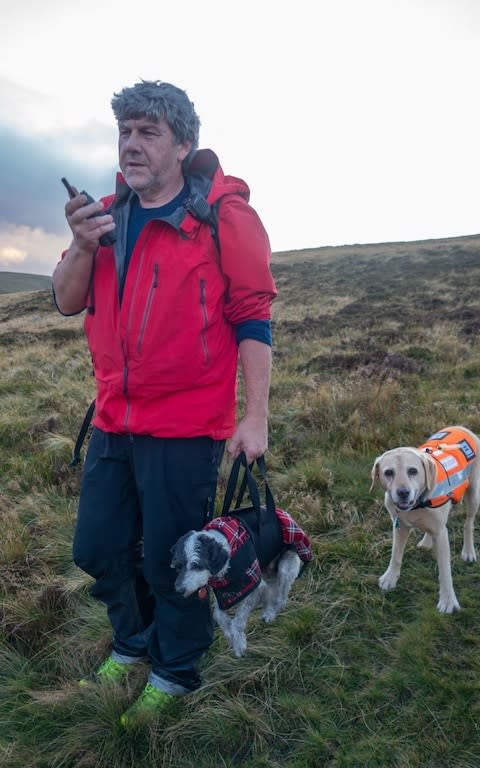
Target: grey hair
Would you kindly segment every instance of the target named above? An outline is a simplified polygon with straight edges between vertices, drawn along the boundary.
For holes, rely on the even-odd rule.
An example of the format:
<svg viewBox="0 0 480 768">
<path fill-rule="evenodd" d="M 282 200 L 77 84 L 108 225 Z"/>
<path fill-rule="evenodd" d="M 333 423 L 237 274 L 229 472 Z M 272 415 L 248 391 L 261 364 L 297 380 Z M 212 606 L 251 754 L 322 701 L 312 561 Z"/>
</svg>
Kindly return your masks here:
<svg viewBox="0 0 480 768">
<path fill-rule="evenodd" d="M 200 120 L 194 109 L 194 103 L 190 101 L 185 91 L 169 83 L 161 81 L 142 81 L 130 87 L 124 87 L 120 93 L 115 93 L 112 99 L 111 104 L 114 115 L 118 123 L 123 121 L 145 117 L 155 121 L 163 119 L 167 122 L 174 135 L 176 143 L 181 144 L 189 140 L 192 144 L 192 151 L 198 148 Z"/>
</svg>

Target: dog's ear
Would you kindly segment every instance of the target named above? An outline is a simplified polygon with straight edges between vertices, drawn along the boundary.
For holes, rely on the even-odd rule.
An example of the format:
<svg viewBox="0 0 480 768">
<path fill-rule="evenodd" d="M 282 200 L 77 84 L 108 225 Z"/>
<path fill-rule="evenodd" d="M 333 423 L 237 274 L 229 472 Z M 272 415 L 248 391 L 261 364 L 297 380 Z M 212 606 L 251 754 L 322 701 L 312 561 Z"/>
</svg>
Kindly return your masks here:
<svg viewBox="0 0 480 768">
<path fill-rule="evenodd" d="M 421 457 L 423 464 L 425 472 L 426 478 L 426 487 L 428 492 L 431 492 L 435 486 L 436 482 L 437 474 L 437 469 L 435 460 L 426 452 L 422 452 Z"/>
<path fill-rule="evenodd" d="M 371 472 L 371 480 L 370 493 L 374 489 L 376 482 L 380 482 L 379 473 L 379 464 L 381 457 L 380 455 L 379 457 L 377 457 L 373 465 Z"/>
<path fill-rule="evenodd" d="M 225 565 L 229 557 L 227 549 L 222 546 L 214 539 L 209 536 L 204 535 L 200 535 L 200 539 L 202 542 L 202 546 L 205 546 L 205 551 L 208 567 L 208 571 L 213 575 L 219 573 Z"/>
<path fill-rule="evenodd" d="M 180 567 L 185 564 L 185 543 L 187 539 L 191 536 L 194 531 L 190 531 L 179 538 L 176 543 L 172 546 L 170 550 L 172 557 L 170 565 L 171 568 L 175 568 Z"/>
</svg>

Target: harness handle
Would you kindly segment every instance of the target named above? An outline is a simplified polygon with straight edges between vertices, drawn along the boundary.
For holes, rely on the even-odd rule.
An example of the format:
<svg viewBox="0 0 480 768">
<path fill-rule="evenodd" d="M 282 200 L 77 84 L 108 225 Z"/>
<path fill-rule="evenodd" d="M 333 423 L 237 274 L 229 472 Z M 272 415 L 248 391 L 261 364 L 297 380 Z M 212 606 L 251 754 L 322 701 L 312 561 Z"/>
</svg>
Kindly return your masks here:
<svg viewBox="0 0 480 768">
<path fill-rule="evenodd" d="M 245 453 L 241 452 L 234 460 L 228 481 L 225 493 L 221 515 L 235 514 L 235 511 L 240 509 L 247 486 L 252 505 L 260 524 L 261 516 L 261 510 L 260 495 L 258 486 L 252 472 L 255 461 L 248 466 Z M 261 476 L 264 482 L 266 507 L 269 512 L 275 512 L 275 504 L 274 499 L 266 478 L 266 469 L 264 455 L 256 459 L 256 463 Z M 244 470 L 243 475 L 235 502 L 234 509 L 231 510 L 240 471 L 242 466 Z"/>
</svg>

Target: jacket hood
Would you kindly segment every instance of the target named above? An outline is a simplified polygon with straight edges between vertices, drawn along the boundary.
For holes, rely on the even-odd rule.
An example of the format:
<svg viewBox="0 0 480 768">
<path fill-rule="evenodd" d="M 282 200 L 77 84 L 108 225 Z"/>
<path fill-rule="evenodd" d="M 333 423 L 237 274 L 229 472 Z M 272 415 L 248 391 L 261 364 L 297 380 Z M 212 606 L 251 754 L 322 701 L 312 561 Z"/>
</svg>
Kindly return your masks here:
<svg viewBox="0 0 480 768">
<path fill-rule="evenodd" d="M 250 196 L 249 186 L 240 178 L 224 174 L 216 154 L 211 149 L 202 149 L 191 153 L 187 158 L 183 170 L 185 176 L 190 185 L 192 195 L 196 193 L 204 196 L 211 205 L 226 194 L 236 194 L 242 196 L 248 203 Z"/>
</svg>

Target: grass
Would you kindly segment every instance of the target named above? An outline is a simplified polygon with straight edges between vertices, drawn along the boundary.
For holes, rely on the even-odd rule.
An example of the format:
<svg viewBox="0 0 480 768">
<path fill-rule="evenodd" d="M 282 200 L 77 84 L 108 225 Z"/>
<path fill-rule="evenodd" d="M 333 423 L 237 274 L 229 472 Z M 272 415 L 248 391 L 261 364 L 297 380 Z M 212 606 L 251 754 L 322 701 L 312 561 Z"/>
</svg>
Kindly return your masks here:
<svg viewBox="0 0 480 768">
<path fill-rule="evenodd" d="M 390 524 L 378 492 L 370 492 L 370 470 L 377 453 L 399 444 L 417 445 L 440 426 L 458 422 L 480 433 L 480 364 L 479 237 L 447 240 L 316 249 L 274 255 L 273 269 L 279 290 L 273 321 L 275 345 L 267 467 L 278 504 L 288 509 L 311 536 L 315 560 L 295 584 L 288 606 L 272 625 L 263 625 L 257 616 L 250 621 L 247 656 L 237 661 L 219 634 L 204 662 L 202 689 L 171 708 L 162 720 L 130 734 L 119 727 L 119 716 L 144 684 L 145 670 L 139 669 L 126 687 L 108 686 L 80 689 L 75 683 L 109 652 L 110 632 L 104 609 L 89 596 L 89 579 L 72 565 L 70 550 L 81 470 L 67 467 L 84 411 L 94 395 L 89 357 L 84 342 L 81 317 L 63 318 L 54 311 L 48 290 L 0 295 L 0 454 L 2 465 L 0 514 L 0 765 L 10 768 L 253 768 L 475 768 L 480 764 L 480 567 L 461 562 L 462 508 L 455 508 L 450 525 L 453 581 L 463 610 L 449 617 L 437 614 L 437 572 L 431 553 L 416 551 L 412 534 L 397 590 L 385 594 L 376 581 L 387 565 L 391 543 Z M 228 468 L 222 467 L 220 496 Z"/>
</svg>

